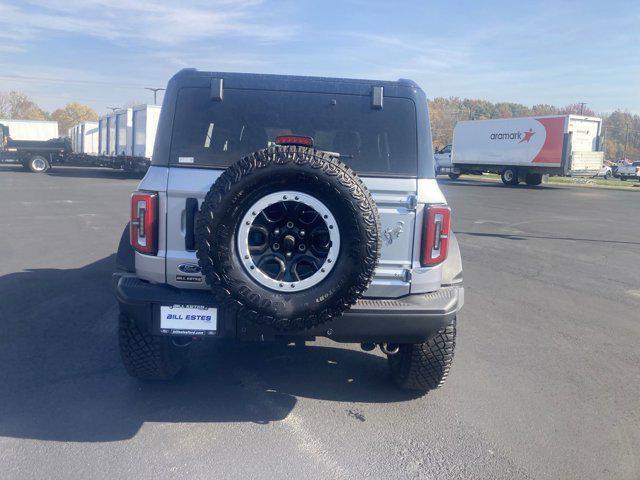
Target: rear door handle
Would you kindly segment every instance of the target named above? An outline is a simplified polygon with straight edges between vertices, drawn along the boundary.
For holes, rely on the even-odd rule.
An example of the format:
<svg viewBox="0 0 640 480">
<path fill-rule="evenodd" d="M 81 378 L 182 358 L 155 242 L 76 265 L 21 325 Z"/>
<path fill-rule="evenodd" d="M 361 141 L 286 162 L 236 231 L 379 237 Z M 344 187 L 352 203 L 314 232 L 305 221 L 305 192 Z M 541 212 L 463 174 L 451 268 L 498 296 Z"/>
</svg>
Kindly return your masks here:
<svg viewBox="0 0 640 480">
<path fill-rule="evenodd" d="M 188 251 L 196 251 L 195 232 L 195 217 L 197 213 L 198 209 L 198 200 L 195 198 L 186 198 L 185 239 L 185 249 Z"/>
</svg>

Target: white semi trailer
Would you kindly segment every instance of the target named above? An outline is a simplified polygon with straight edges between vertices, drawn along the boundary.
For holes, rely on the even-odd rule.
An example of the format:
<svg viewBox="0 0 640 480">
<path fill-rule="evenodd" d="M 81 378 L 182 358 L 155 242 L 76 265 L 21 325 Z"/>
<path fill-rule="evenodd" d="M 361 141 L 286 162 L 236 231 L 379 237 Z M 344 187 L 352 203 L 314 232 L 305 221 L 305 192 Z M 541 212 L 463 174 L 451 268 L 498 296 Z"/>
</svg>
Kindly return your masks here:
<svg viewBox="0 0 640 480">
<path fill-rule="evenodd" d="M 503 182 L 508 185 L 516 185 L 521 182 L 531 185 L 539 185 L 544 174 L 564 176 L 595 176 L 603 168 L 604 154 L 601 150 L 601 139 L 602 119 L 577 115 L 557 115 L 556 116 L 528 117 L 457 122 L 454 129 L 450 165 L 444 157 L 439 160 L 438 173 L 448 173 L 451 178 L 456 178 L 463 173 L 481 173 L 486 172 L 500 174 Z"/>
</svg>

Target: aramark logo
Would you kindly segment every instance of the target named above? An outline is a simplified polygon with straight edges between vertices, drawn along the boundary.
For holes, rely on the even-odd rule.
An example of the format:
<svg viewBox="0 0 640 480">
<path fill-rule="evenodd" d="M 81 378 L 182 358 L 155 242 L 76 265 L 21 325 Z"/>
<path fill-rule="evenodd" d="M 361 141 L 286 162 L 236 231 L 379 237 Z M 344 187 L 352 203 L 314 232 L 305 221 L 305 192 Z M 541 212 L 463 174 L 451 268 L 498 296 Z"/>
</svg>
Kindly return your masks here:
<svg viewBox="0 0 640 480">
<path fill-rule="evenodd" d="M 535 133 L 531 127 L 529 130 L 524 132 L 519 131 L 515 132 L 506 132 L 494 133 L 490 134 L 490 140 L 520 140 L 516 143 L 522 143 L 524 142 L 529 143 L 531 139 Z"/>
<path fill-rule="evenodd" d="M 517 143 L 521 143 L 525 142 L 529 143 L 529 142 L 535 133 L 532 129 L 531 127 L 529 130 L 524 132 L 524 138 L 523 138 Z"/>
</svg>

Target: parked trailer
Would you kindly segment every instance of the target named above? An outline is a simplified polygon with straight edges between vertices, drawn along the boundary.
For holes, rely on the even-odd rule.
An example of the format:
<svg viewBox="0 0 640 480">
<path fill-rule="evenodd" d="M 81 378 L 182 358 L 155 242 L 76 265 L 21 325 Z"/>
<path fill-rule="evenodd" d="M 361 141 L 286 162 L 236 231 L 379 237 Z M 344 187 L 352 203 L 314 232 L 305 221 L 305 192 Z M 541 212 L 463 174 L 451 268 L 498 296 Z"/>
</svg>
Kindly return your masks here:
<svg viewBox="0 0 640 480">
<path fill-rule="evenodd" d="M 73 153 L 78 154 L 98 155 L 98 144 L 99 139 L 98 122 L 83 122 L 70 129 L 70 136 Z"/>
<path fill-rule="evenodd" d="M 132 141 L 132 122 L 133 114 L 131 108 L 115 111 L 116 122 L 115 151 L 115 156 L 133 156 Z"/>
<path fill-rule="evenodd" d="M 142 105 L 133 108 L 133 124 L 132 128 L 133 146 L 133 155 L 139 157 L 151 158 L 153 151 L 160 113 L 162 107 L 154 105 Z"/>
<path fill-rule="evenodd" d="M 439 165 L 438 173 L 448 173 L 451 178 L 456 178 L 463 173 L 500 173 L 503 182 L 508 185 L 516 185 L 522 181 L 530 185 L 539 185 L 544 174 L 563 176 L 596 176 L 603 166 L 604 154 L 601 150 L 601 137 L 602 119 L 576 115 L 555 115 L 557 116 L 528 117 L 457 122 L 454 129 L 451 165 Z"/>
<path fill-rule="evenodd" d="M 108 131 L 107 126 L 107 120 L 106 116 L 99 117 L 98 126 L 99 133 L 98 148 L 98 155 L 107 155 L 107 135 Z"/>
<path fill-rule="evenodd" d="M 115 112 L 107 115 L 107 147 L 106 156 L 116 156 L 116 116 Z"/>
</svg>

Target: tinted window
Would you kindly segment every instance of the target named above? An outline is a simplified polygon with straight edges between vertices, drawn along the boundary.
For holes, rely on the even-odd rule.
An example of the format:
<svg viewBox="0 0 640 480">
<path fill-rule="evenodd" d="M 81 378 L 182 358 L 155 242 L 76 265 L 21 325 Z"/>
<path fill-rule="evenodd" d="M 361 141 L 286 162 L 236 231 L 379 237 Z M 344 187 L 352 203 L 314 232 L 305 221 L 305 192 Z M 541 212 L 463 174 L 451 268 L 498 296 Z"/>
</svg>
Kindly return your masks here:
<svg viewBox="0 0 640 480">
<path fill-rule="evenodd" d="M 342 160 L 360 173 L 416 177 L 417 173 L 417 139 L 415 106 L 410 99 L 385 97 L 383 110 L 371 109 L 371 96 L 271 91 L 225 89 L 223 102 L 211 101 L 208 89 L 184 88 L 179 92 L 174 120 L 170 162 L 174 164 L 184 164 L 179 158 L 193 159 L 192 165 L 226 167 L 247 154 L 271 145 L 278 135 L 294 134 L 314 137 L 315 148 L 340 153 Z"/>
</svg>

